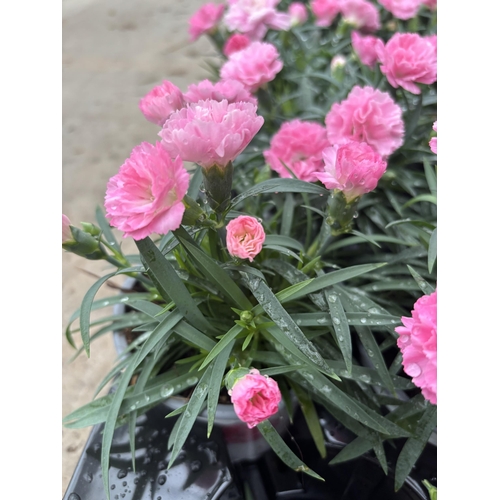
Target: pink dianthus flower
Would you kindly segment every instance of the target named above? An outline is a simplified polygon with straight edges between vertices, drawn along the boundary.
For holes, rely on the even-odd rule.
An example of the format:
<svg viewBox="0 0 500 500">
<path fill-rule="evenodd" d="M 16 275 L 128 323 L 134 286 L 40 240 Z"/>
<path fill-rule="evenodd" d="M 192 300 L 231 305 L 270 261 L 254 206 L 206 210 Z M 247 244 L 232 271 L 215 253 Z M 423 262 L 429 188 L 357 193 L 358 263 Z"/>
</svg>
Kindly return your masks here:
<svg viewBox="0 0 500 500">
<path fill-rule="evenodd" d="M 415 33 L 395 33 L 387 43 L 384 48 L 377 48 L 378 56 L 381 63 L 380 69 L 386 76 L 389 83 L 396 88 L 400 86 L 410 92 L 420 95 L 421 91 L 416 83 L 431 84 L 437 81 L 437 56 L 435 45 L 429 40 Z"/>
<path fill-rule="evenodd" d="M 288 13 L 290 17 L 290 22 L 291 26 L 294 26 L 302 24 L 306 22 L 308 18 L 308 14 L 306 6 L 302 3 L 298 2 L 292 2 L 288 9 Z"/>
<path fill-rule="evenodd" d="M 341 13 L 345 21 L 351 25 L 356 29 L 363 31 L 372 32 L 377 31 L 381 26 L 378 9 L 373 4 L 366 0 L 342 0 L 341 5 Z"/>
<path fill-rule="evenodd" d="M 430 148 L 433 153 L 436 154 L 437 154 L 437 135 L 436 137 L 432 137 L 429 143 Z M 435 121 L 432 128 L 437 134 L 437 121 Z"/>
<path fill-rule="evenodd" d="M 231 79 L 239 81 L 251 92 L 255 92 L 266 83 L 273 80 L 278 72 L 280 72 L 283 66 L 283 62 L 279 59 L 279 54 L 275 46 L 270 43 L 264 42 L 252 42 L 249 46 L 244 49 L 230 55 L 229 58 L 220 69 L 220 75 L 223 80 Z"/>
<path fill-rule="evenodd" d="M 323 151 L 323 158 L 325 163 L 324 172 L 319 172 L 314 175 L 324 184 L 327 189 L 335 189 L 343 192 L 348 203 L 358 197 L 375 189 L 379 180 L 385 172 L 387 164 L 378 153 L 369 144 L 362 142 L 352 142 L 342 145 L 337 145 L 327 148 Z"/>
<path fill-rule="evenodd" d="M 66 215 L 62 214 L 62 243 L 68 242 L 73 240 L 74 239 L 70 228 L 70 220 Z"/>
<path fill-rule="evenodd" d="M 437 404 L 437 289 L 433 293 L 421 297 L 414 303 L 414 308 L 411 312 L 412 317 L 401 317 L 403 325 L 394 329 L 399 335 L 397 342 L 403 357 L 402 365 L 405 373 L 411 377 L 414 384 L 422 390 L 423 396 L 433 404 Z"/>
<path fill-rule="evenodd" d="M 290 16 L 286 13 L 277 11 L 276 6 L 281 0 L 228 0 L 229 8 L 224 17 L 224 22 L 230 31 L 237 31 L 245 34 L 253 40 L 262 40 L 269 29 L 280 30 L 287 30 L 290 26 Z"/>
<path fill-rule="evenodd" d="M 273 379 L 269 377 L 261 375 L 257 369 L 252 369 L 248 374 L 238 379 L 230 391 L 231 400 L 234 406 L 235 412 L 240 419 L 247 424 L 248 428 L 252 428 L 267 419 L 278 411 L 281 395 L 277 382 Z"/>
<path fill-rule="evenodd" d="M 159 135 L 162 139 L 161 144 L 172 157 L 180 156 L 182 160 L 194 162 L 206 168 L 214 166 L 225 167 L 239 155 L 246 147 L 264 123 L 263 117 L 257 115 L 257 108 L 254 104 L 246 102 L 237 102 L 229 104 L 227 100 L 217 101 L 208 99 L 189 104 L 184 108 L 173 113 L 165 123 Z"/>
<path fill-rule="evenodd" d="M 223 49 L 223 53 L 227 58 L 233 53 L 243 49 L 247 47 L 251 42 L 250 38 L 246 35 L 238 33 L 233 33 L 227 40 L 224 45 Z"/>
<path fill-rule="evenodd" d="M 262 224 L 254 217 L 242 215 L 237 217 L 229 222 L 226 227 L 227 234 L 226 239 L 227 248 L 230 255 L 244 259 L 249 259 L 251 263 L 256 255 L 260 253 L 266 236 Z"/>
<path fill-rule="evenodd" d="M 324 27 L 329 27 L 340 12 L 341 10 L 341 0 L 312 0 L 310 5 L 313 13 L 316 18 L 315 23 L 317 26 Z"/>
<path fill-rule="evenodd" d="M 183 107 L 184 101 L 182 93 L 180 89 L 169 81 L 165 80 L 160 85 L 156 86 L 141 99 L 139 103 L 139 108 L 147 120 L 160 126 L 162 126 L 171 113 Z"/>
<path fill-rule="evenodd" d="M 350 141 L 365 142 L 369 144 L 384 157 L 390 155 L 403 144 L 404 132 L 404 123 L 402 117 L 402 110 L 394 101 L 388 93 L 369 87 L 363 87 L 355 86 L 344 101 L 333 104 L 325 119 L 328 138 L 331 144 L 342 144 Z"/>
<path fill-rule="evenodd" d="M 184 167 L 180 156 L 173 160 L 158 142 L 154 145 L 144 142 L 134 148 L 130 156 L 120 168 L 118 174 L 108 180 L 105 199 L 106 216 L 109 220 L 111 225 L 124 232 L 124 237 L 130 236 L 136 240 L 143 239 L 153 233 L 164 234 L 179 227 L 185 210 L 182 200 L 187 191 L 189 183 L 189 175 Z"/>
<path fill-rule="evenodd" d="M 351 41 L 353 49 L 358 56 L 362 64 L 373 68 L 378 60 L 377 47 L 383 48 L 384 43 L 381 38 L 369 35 L 363 36 L 356 31 L 352 31 L 351 36 Z"/>
<path fill-rule="evenodd" d="M 436 10 L 437 6 L 437 0 L 421 0 L 421 4 L 426 6 L 430 9 L 432 10 Z"/>
<path fill-rule="evenodd" d="M 184 98 L 187 103 L 195 103 L 202 100 L 211 99 L 217 101 L 221 101 L 225 99 L 230 103 L 238 102 L 242 101 L 251 103 L 257 106 L 257 99 L 247 89 L 241 82 L 234 80 L 222 80 L 214 84 L 208 80 L 204 80 L 197 84 L 192 84 L 188 86 L 188 91 L 184 94 Z"/>
<path fill-rule="evenodd" d="M 422 0 L 378 0 L 379 3 L 395 17 L 402 20 L 407 20 L 412 18 L 416 16 L 420 7 Z"/>
<path fill-rule="evenodd" d="M 266 161 L 270 166 L 274 170 L 283 178 L 291 178 L 292 176 L 285 166 L 289 168 L 298 179 L 309 182 L 316 182 L 315 173 L 323 169 L 322 151 L 330 145 L 326 133 L 326 129 L 319 123 L 303 121 L 296 119 L 289 122 L 285 122 L 271 139 L 270 144 L 270 149 L 264 151 L 263 154 Z"/>
<path fill-rule="evenodd" d="M 210 33 L 214 31 L 222 17 L 224 13 L 225 8 L 224 4 L 208 3 L 204 5 L 193 14 L 189 20 L 189 29 L 190 41 L 196 41 L 203 33 Z"/>
</svg>

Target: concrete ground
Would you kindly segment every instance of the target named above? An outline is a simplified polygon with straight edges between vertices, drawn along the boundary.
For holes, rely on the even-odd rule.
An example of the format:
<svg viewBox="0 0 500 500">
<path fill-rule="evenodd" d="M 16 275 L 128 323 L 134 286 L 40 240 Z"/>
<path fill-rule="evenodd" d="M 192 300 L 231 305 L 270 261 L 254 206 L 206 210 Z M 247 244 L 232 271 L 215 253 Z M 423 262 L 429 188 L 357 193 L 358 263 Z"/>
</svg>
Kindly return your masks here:
<svg viewBox="0 0 500 500">
<path fill-rule="evenodd" d="M 62 99 L 63 111 L 62 120 L 63 140 L 62 159 L 62 210 L 77 227 L 81 221 L 94 222 L 95 207 L 103 204 L 107 180 L 116 173 L 133 148 L 142 141 L 156 142 L 159 128 L 145 120 L 138 108 L 139 99 L 166 78 L 185 91 L 188 85 L 211 76 L 205 61 L 217 61 L 214 50 L 206 36 L 191 44 L 188 39 L 188 19 L 207 0 L 62 0 L 63 13 L 62 28 Z M 90 401 L 99 382 L 113 365 L 115 356 L 111 335 L 92 343 L 90 359 L 83 354 L 70 363 L 74 351 L 62 335 L 62 417 Z M 62 252 L 62 332 L 72 313 L 78 308 L 85 293 L 96 279 L 89 273 L 103 275 L 108 268 L 101 263 L 87 261 L 70 253 Z M 91 428 L 73 430 L 62 428 L 62 491 L 64 495 Z M 133 251 L 135 246 L 132 240 L 124 240 L 124 246 Z M 97 296 L 111 293 L 108 287 Z"/>
</svg>

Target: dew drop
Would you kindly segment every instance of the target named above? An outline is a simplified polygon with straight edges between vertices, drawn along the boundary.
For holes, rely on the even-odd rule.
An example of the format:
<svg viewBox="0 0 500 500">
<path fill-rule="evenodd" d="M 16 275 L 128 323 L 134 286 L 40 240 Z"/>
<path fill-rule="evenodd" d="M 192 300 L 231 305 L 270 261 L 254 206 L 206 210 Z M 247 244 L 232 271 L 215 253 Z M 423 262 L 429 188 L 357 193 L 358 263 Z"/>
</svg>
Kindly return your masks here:
<svg viewBox="0 0 500 500">
<path fill-rule="evenodd" d="M 194 385 L 198 382 L 198 378 L 196 377 L 191 377 L 187 379 L 187 384 L 190 385 Z"/>
<path fill-rule="evenodd" d="M 368 349 L 367 352 L 370 357 L 373 357 L 374 356 L 374 352 L 370 349 Z"/>
<path fill-rule="evenodd" d="M 334 317 L 332 321 L 333 321 L 334 324 L 338 325 L 340 324 L 340 320 L 336 317 Z"/>
<path fill-rule="evenodd" d="M 399 341 L 400 343 L 405 345 L 409 343 L 407 342 L 410 342 L 410 336 L 408 335 L 402 335 L 399 337 Z"/>
<path fill-rule="evenodd" d="M 370 308 L 368 311 L 369 313 L 378 314 L 379 312 L 379 310 L 377 308 L 373 307 L 374 308 Z"/>
<path fill-rule="evenodd" d="M 80 496 L 79 495 L 75 493 L 71 493 L 68 498 L 68 500 L 81 500 Z"/>
<path fill-rule="evenodd" d="M 201 465 L 202 465 L 200 461 L 199 460 L 195 460 L 191 462 L 190 467 L 192 472 L 197 472 L 201 469 Z"/>
<path fill-rule="evenodd" d="M 166 385 L 161 388 L 161 393 L 160 391 L 161 396 L 165 398 L 168 397 L 173 394 L 174 390 L 174 388 L 173 387 L 169 385 Z"/>
<path fill-rule="evenodd" d="M 327 319 L 323 317 L 322 318 L 318 318 L 317 321 L 317 323 L 321 324 L 325 324 L 327 321 Z"/>
<path fill-rule="evenodd" d="M 328 301 L 332 303 L 335 303 L 337 299 L 337 296 L 335 295 L 329 295 L 328 297 Z"/>
<path fill-rule="evenodd" d="M 122 469 L 117 473 L 117 477 L 120 479 L 122 479 L 126 477 L 128 472 L 126 469 Z"/>
<path fill-rule="evenodd" d="M 84 480 L 88 482 L 88 483 L 92 482 L 93 478 L 93 474 L 89 472 L 88 472 L 83 475 Z"/>
<path fill-rule="evenodd" d="M 410 377 L 414 378 L 419 376 L 422 372 L 422 371 L 419 365 L 415 363 L 410 363 L 405 367 L 405 371 Z"/>
<path fill-rule="evenodd" d="M 161 485 L 165 484 L 166 480 L 167 479 L 165 475 L 160 475 L 158 478 L 158 483 Z"/>
<path fill-rule="evenodd" d="M 364 324 L 367 322 L 367 319 L 365 318 L 361 318 L 360 321 L 363 325 Z"/>
<path fill-rule="evenodd" d="M 338 338 L 339 343 L 340 342 L 343 342 L 344 340 L 344 338 L 341 334 Z"/>
</svg>

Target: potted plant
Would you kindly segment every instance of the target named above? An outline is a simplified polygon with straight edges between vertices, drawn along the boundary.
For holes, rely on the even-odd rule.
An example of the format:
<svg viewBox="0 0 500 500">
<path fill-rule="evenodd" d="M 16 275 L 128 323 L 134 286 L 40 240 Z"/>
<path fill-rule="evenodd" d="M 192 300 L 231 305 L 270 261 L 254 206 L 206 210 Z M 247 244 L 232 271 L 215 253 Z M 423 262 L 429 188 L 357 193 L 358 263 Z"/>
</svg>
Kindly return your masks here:
<svg viewBox="0 0 500 500">
<path fill-rule="evenodd" d="M 139 103 L 145 118 L 159 125 L 159 141 L 137 145 L 108 184 L 103 209 L 97 209 L 95 222 L 75 226 L 63 214 L 63 248 L 88 259 L 104 259 L 114 268 L 90 288 L 65 332 L 70 344 L 76 331 L 83 341 L 80 350 L 90 356 L 92 340 L 113 331 L 128 331 L 128 344 L 98 390 L 113 379 L 116 389 L 66 416 L 65 424 L 74 428 L 104 423 L 101 457 L 105 490 L 109 496 L 109 452 L 115 428 L 127 423 L 133 457 L 135 424 L 138 416 L 175 395 L 186 395 L 186 402 L 169 413 L 178 418 L 166 446 L 171 450 L 169 466 L 173 464 L 199 415 L 204 411 L 208 435 L 217 423 L 217 405 L 225 399 L 246 427 L 257 431 L 286 465 L 322 481 L 321 476 L 295 454 L 271 422 L 281 406 L 291 417 L 296 404 L 300 409 L 319 457 L 327 458 L 325 435 L 317 412 L 326 412 L 356 436 L 331 460 L 331 466 L 373 452 L 383 472 L 388 472 L 387 449 L 395 445 L 399 452 L 394 473 L 394 489 L 400 489 L 436 427 L 436 137 L 436 64 L 435 5 L 418 3 L 414 12 L 400 12 L 389 2 L 354 1 L 297 3 L 268 1 L 265 7 L 241 0 L 222 5 L 208 4 L 192 16 L 190 27 L 192 40 L 206 33 L 222 53 L 214 80 L 191 85 L 184 93 L 168 80 L 150 91 Z M 94 301 L 97 290 L 119 274 L 133 277 L 135 287 L 104 299 Z M 92 311 L 125 302 L 125 311 L 93 322 Z M 137 254 L 125 255 L 112 227 L 135 241 Z M 192 162 L 196 167 L 187 171 L 183 162 Z"/>
</svg>

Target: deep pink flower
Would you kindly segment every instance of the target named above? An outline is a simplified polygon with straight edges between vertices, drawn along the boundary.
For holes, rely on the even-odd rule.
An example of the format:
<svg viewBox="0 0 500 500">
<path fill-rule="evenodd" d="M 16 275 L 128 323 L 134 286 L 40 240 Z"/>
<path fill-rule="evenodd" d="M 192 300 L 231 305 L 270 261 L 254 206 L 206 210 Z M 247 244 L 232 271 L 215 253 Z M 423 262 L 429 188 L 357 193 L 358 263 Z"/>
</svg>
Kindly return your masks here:
<svg viewBox="0 0 500 500">
<path fill-rule="evenodd" d="M 370 2 L 366 0 L 341 0 L 341 13 L 345 21 L 354 27 L 354 28 L 362 31 L 371 32 L 377 31 L 381 26 L 378 9 Z"/>
<path fill-rule="evenodd" d="M 313 13 L 316 18 L 315 23 L 317 26 L 324 27 L 329 27 L 340 12 L 341 10 L 341 0 L 312 0 L 310 5 Z"/>
<path fill-rule="evenodd" d="M 379 3 L 395 17 L 402 20 L 407 20 L 412 18 L 416 16 L 420 7 L 422 0 L 378 0 Z"/>
<path fill-rule="evenodd" d="M 383 40 L 377 37 L 369 35 L 363 36 L 356 31 L 352 31 L 351 38 L 352 47 L 359 58 L 362 64 L 366 65 L 373 68 L 378 60 L 377 47 L 383 48 Z"/>
<path fill-rule="evenodd" d="M 429 40 L 415 33 L 395 33 L 387 43 L 384 48 L 377 48 L 378 57 L 381 63 L 380 69 L 386 76 L 389 83 L 396 88 L 400 86 L 410 92 L 420 95 L 421 91 L 416 83 L 431 84 L 437 81 L 437 56 L 435 45 Z"/>
<path fill-rule="evenodd" d="M 231 79 L 239 81 L 252 93 L 256 92 L 259 88 L 268 82 L 273 80 L 278 72 L 282 69 L 283 63 L 279 58 L 279 54 L 275 46 L 266 42 L 252 42 L 249 46 L 242 50 L 231 54 L 220 70 L 220 75 L 223 80 Z"/>
<path fill-rule="evenodd" d="M 414 308 L 411 312 L 412 317 L 401 317 L 403 325 L 394 329 L 399 335 L 397 342 L 403 357 L 402 363 L 405 373 L 411 377 L 414 384 L 421 389 L 423 396 L 433 404 L 437 404 L 437 288 L 433 293 L 421 297 L 414 303 Z"/>
<path fill-rule="evenodd" d="M 184 98 L 187 103 L 195 103 L 202 100 L 211 99 L 217 101 L 221 101 L 225 99 L 230 103 L 239 102 L 249 102 L 257 106 L 257 100 L 246 88 L 241 82 L 234 80 L 222 80 L 214 84 L 208 80 L 204 80 L 197 84 L 192 84 L 188 86 L 188 91 L 184 94 Z"/>
<path fill-rule="evenodd" d="M 217 101 L 209 99 L 189 104 L 180 110 L 173 113 L 165 123 L 159 134 L 162 139 L 162 145 L 172 157 L 180 156 L 182 160 L 194 162 L 206 168 L 216 165 L 220 167 L 224 167 L 238 156 L 246 147 L 261 127 L 264 121 L 262 117 L 257 115 L 257 107 L 253 104 L 245 102 L 228 103 L 227 100 Z"/>
<path fill-rule="evenodd" d="M 243 49 L 247 47 L 251 42 L 250 38 L 246 35 L 238 33 L 233 33 L 227 40 L 224 45 L 223 49 L 223 53 L 227 58 L 233 53 Z"/>
<path fill-rule="evenodd" d="M 388 93 L 369 87 L 363 87 L 355 86 L 344 101 L 333 104 L 325 119 L 328 138 L 331 144 L 342 144 L 350 141 L 367 142 L 384 157 L 390 155 L 403 144 L 404 132 L 404 125 L 401 108 L 397 105 Z"/>
<path fill-rule="evenodd" d="M 66 215 L 62 214 L 62 243 L 68 242 L 73 240 L 74 239 L 71 231 L 70 226 L 71 223 L 69 219 Z"/>
<path fill-rule="evenodd" d="M 224 22 L 230 31 L 236 31 L 246 34 L 253 40 L 262 40 L 269 29 L 280 30 L 287 30 L 290 26 L 290 17 L 287 13 L 277 11 L 276 6 L 281 0 L 228 0 L 229 8 L 224 17 Z"/>
<path fill-rule="evenodd" d="M 291 26 L 294 26 L 302 24 L 306 22 L 308 18 L 308 14 L 306 6 L 302 3 L 298 2 L 292 2 L 288 9 L 288 13 L 290 17 L 290 22 Z"/>
<path fill-rule="evenodd" d="M 315 173 L 323 169 L 322 151 L 330 145 L 326 135 L 326 129 L 319 123 L 303 121 L 296 119 L 289 122 L 285 122 L 271 139 L 270 144 L 270 149 L 264 151 L 263 154 L 266 161 L 281 177 L 288 178 L 293 177 L 284 165 L 290 169 L 298 179 L 309 182 L 316 182 Z"/>
<path fill-rule="evenodd" d="M 180 156 L 173 161 L 158 141 L 155 145 L 144 142 L 134 148 L 130 156 L 120 168 L 118 174 L 114 176 L 108 181 L 104 204 L 106 211 L 106 216 L 109 220 L 111 225 L 124 232 L 124 237 L 130 236 L 136 240 L 143 239 L 153 233 L 164 234 L 179 227 L 185 210 L 182 200 L 187 191 L 189 183 L 189 175 L 184 167 Z"/>
<path fill-rule="evenodd" d="M 189 20 L 189 29 L 190 41 L 196 41 L 203 33 L 210 33 L 214 31 L 222 17 L 224 13 L 225 6 L 222 4 L 207 3 L 194 13 Z"/>
<path fill-rule="evenodd" d="M 242 421 L 247 423 L 248 428 L 252 428 L 267 419 L 278 411 L 279 404 L 281 400 L 281 394 L 278 385 L 275 380 L 269 377 L 261 375 L 257 369 L 252 369 L 248 374 L 238 379 L 235 383 L 230 392 L 231 400 L 237 415 Z"/>
<path fill-rule="evenodd" d="M 160 126 L 162 126 L 164 122 L 172 112 L 184 107 L 184 101 L 182 93 L 180 89 L 169 81 L 165 80 L 160 85 L 156 86 L 141 99 L 139 103 L 139 108 L 147 120 Z"/>
<path fill-rule="evenodd" d="M 327 148 L 323 151 L 323 157 L 325 164 L 323 172 L 316 173 L 315 176 L 324 184 L 327 189 L 335 189 L 343 192 L 348 203 L 358 197 L 375 189 L 379 180 L 385 172 L 387 164 L 378 153 L 369 144 L 362 142 L 352 142 L 342 145 L 337 145 Z"/>
<path fill-rule="evenodd" d="M 437 154 L 437 135 L 436 137 L 432 137 L 429 143 L 430 148 L 433 153 L 436 154 Z M 435 121 L 432 128 L 437 134 L 437 121 Z"/>
<path fill-rule="evenodd" d="M 227 248 L 230 255 L 244 259 L 249 259 L 251 263 L 256 255 L 260 253 L 266 236 L 262 224 L 254 217 L 242 215 L 237 217 L 229 222 L 226 227 L 227 234 L 226 239 Z"/>
</svg>

